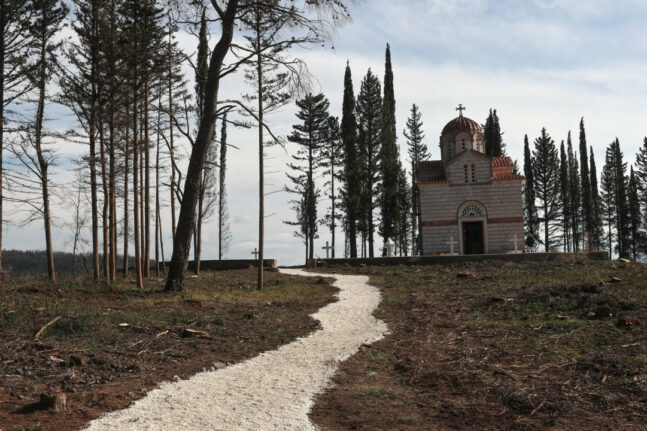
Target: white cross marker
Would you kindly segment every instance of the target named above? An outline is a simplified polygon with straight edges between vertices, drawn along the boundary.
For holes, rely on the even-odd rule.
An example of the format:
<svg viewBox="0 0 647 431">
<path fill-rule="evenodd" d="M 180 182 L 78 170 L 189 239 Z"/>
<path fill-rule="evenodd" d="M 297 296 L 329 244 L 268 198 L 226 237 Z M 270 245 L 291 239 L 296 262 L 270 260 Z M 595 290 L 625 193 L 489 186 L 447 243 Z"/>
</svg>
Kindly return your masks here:
<svg viewBox="0 0 647 431">
<path fill-rule="evenodd" d="M 326 241 L 326 246 L 321 248 L 326 251 L 326 256 L 327 260 L 329 258 L 329 254 L 332 249 L 333 251 L 333 247 L 329 245 L 329 243 L 330 242 Z"/>
<path fill-rule="evenodd" d="M 453 235 L 450 235 L 450 241 L 445 244 L 451 245 L 450 246 L 450 252 L 452 255 L 455 254 L 454 249 L 454 245 L 457 245 L 458 243 L 459 242 L 455 241 L 454 242 Z"/>
<path fill-rule="evenodd" d="M 514 245 L 515 247 L 514 252 L 517 253 L 519 252 L 518 247 L 518 237 L 516 233 L 514 234 L 514 238 L 508 241 L 514 241 Z"/>
<path fill-rule="evenodd" d="M 256 261 L 257 259 L 258 261 L 259 257 L 260 252 L 256 250 L 258 249 L 256 247 L 253 252 L 250 254 L 253 254 L 255 258 Z"/>
</svg>

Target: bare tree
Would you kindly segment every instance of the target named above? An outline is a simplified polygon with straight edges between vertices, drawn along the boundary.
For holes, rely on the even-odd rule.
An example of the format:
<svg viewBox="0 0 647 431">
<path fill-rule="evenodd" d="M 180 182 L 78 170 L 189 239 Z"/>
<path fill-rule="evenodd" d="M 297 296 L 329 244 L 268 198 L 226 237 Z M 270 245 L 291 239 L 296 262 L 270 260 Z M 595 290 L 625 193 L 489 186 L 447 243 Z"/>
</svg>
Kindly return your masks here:
<svg viewBox="0 0 647 431">
<path fill-rule="evenodd" d="M 30 33 L 28 29 L 29 21 L 28 0 L 3 0 L 0 4 L 0 272 L 2 268 L 2 236 L 3 214 L 3 151 L 5 147 L 5 125 L 7 121 L 9 106 L 29 91 L 31 87 L 24 69 L 27 59 L 27 52 L 30 42 Z"/>
<path fill-rule="evenodd" d="M 295 39 L 320 40 L 331 27 L 325 24 L 335 24 L 348 17 L 347 1 L 339 0 L 302 0 L 258 1 L 230 0 L 224 1 L 210 0 L 221 26 L 221 35 L 211 54 L 203 110 L 203 116 L 197 137 L 193 145 L 187 171 L 181 208 L 174 243 L 173 254 L 166 286 L 167 290 L 182 290 L 187 266 L 192 232 L 194 231 L 196 206 L 199 195 L 199 182 L 202 171 L 213 137 L 215 120 L 219 113 L 217 108 L 220 80 L 238 70 L 240 66 L 254 62 L 258 55 L 253 52 L 231 65 L 223 67 L 225 57 L 231 49 L 235 26 L 252 10 L 261 7 L 292 14 L 291 25 L 284 27 L 286 44 Z M 259 233 L 262 239 L 263 229 L 263 211 L 262 206 L 263 190 L 258 194 L 261 201 Z M 267 127 L 262 118 L 256 118 L 261 127 L 267 131 Z M 259 265 L 259 287 L 262 287 L 262 265 Z M 259 153 L 262 153 L 263 139 L 259 132 Z M 330 16 L 329 21 L 323 18 L 324 12 Z M 306 33 L 305 37 L 297 36 L 299 32 Z M 262 156 L 259 169 L 262 174 Z M 259 97 L 259 104 L 263 103 L 263 98 Z M 308 12 L 314 12 L 309 17 Z"/>
</svg>

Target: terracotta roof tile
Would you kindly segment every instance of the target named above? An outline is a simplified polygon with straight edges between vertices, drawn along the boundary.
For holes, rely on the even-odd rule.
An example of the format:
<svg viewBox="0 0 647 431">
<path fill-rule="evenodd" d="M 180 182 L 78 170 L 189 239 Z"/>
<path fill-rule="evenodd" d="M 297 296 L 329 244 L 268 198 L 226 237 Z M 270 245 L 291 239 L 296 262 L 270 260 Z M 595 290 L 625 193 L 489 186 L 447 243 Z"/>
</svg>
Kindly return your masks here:
<svg viewBox="0 0 647 431">
<path fill-rule="evenodd" d="M 441 160 L 432 160 L 428 161 L 423 161 L 419 162 L 419 169 L 422 170 L 439 170 L 444 168 L 445 166 L 445 162 Z"/>
<path fill-rule="evenodd" d="M 474 121 L 466 117 L 460 116 L 447 123 L 447 124 L 442 131 L 441 135 L 452 132 L 465 131 L 472 133 L 481 131 L 481 127 Z"/>
<path fill-rule="evenodd" d="M 493 168 L 494 167 L 501 167 L 512 166 L 514 165 L 511 158 L 509 157 L 494 157 L 492 161 Z"/>
<path fill-rule="evenodd" d="M 526 178 L 522 175 L 520 175 L 512 173 L 495 173 L 492 178 L 492 181 L 496 181 L 515 180 L 523 180 Z"/>
</svg>

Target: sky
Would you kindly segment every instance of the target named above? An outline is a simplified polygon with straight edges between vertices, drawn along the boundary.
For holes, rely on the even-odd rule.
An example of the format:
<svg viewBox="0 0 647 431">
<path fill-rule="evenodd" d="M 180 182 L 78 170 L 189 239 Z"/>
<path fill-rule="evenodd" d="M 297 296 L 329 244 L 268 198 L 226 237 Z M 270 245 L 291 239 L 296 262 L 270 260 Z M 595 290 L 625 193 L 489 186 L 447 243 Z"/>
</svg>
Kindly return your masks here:
<svg viewBox="0 0 647 431">
<path fill-rule="evenodd" d="M 497 109 L 509 155 L 522 164 L 524 134 L 534 141 L 544 126 L 558 145 L 571 130 L 576 145 L 580 118 L 584 117 L 589 145 L 593 146 L 599 173 L 602 167 L 605 147 L 617 137 L 628 161 L 632 162 L 647 133 L 647 103 L 647 32 L 643 24 L 647 18 L 647 2 L 639 0 L 365 0 L 351 6 L 353 21 L 338 29 L 331 44 L 296 50 L 292 54 L 305 60 L 313 77 L 312 92 L 322 92 L 330 99 L 331 115 L 341 116 L 344 70 L 347 60 L 352 68 L 355 92 L 368 68 L 383 78 L 385 45 L 390 43 L 394 70 L 398 139 L 402 160 L 406 160 L 406 143 L 402 132 L 412 104 L 417 104 L 422 112 L 427 144 L 433 158 L 439 158 L 438 140 L 443 126 L 457 115 L 455 109 L 460 103 L 467 107 L 464 115 L 482 124 L 491 108 Z M 249 258 L 258 241 L 258 165 L 255 130 L 229 129 L 229 142 L 239 148 L 229 151 L 228 193 L 232 238 L 226 258 Z M 305 249 L 302 241 L 293 235 L 294 228 L 283 223 L 294 218 L 289 202 L 291 197 L 284 192 L 286 164 L 296 149 L 289 143 L 285 149 L 273 148 L 267 150 L 267 177 L 266 218 L 265 253 L 267 258 L 276 258 L 281 266 L 303 263 Z M 4 249 L 44 249 L 43 229 L 40 220 L 22 227 L 20 213 L 10 214 L 11 222 L 4 226 Z M 54 245 L 56 250 L 69 250 L 72 233 L 66 226 L 70 216 L 69 206 L 58 201 L 55 207 Z M 293 102 L 269 118 L 274 132 L 286 136 L 296 121 Z M 217 258 L 217 223 L 213 219 L 204 225 L 203 259 Z M 246 87 L 239 76 L 222 83 L 221 98 L 240 98 Z M 72 119 L 62 108 L 50 107 L 47 116 L 60 127 L 74 127 Z M 70 167 L 80 151 L 67 143 L 60 151 L 58 168 Z M 316 255 L 326 256 L 322 248 L 331 238 L 327 228 L 321 225 L 315 245 Z M 189 34 L 178 34 L 180 44 L 188 52 L 194 52 L 198 41 Z M 343 234 L 337 231 L 337 255 L 343 255 Z M 323 198 L 319 206 L 319 214 L 323 215 L 328 204 Z M 61 172 L 56 180 L 62 183 L 71 179 Z M 166 254 L 170 256 L 171 242 L 166 234 Z M 166 207 L 163 213 L 166 223 L 170 216 Z"/>
</svg>

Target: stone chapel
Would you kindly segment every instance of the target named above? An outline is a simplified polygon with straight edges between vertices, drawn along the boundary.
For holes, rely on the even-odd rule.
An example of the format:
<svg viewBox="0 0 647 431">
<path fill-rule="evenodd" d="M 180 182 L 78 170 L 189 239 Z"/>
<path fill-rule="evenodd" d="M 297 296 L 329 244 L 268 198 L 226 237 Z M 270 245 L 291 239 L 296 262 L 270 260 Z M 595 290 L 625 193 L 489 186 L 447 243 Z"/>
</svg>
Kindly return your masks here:
<svg viewBox="0 0 647 431">
<path fill-rule="evenodd" d="M 463 116 L 463 106 L 458 107 L 459 116 L 448 123 L 442 131 L 440 139 L 441 160 L 423 161 L 416 168 L 416 183 L 419 193 L 419 220 L 423 255 L 476 254 L 500 254 L 524 251 L 524 231 L 522 197 L 522 183 L 525 178 L 513 172 L 513 161 L 508 157 L 492 157 L 485 154 L 485 141 L 482 129 L 475 121 Z"/>
</svg>

